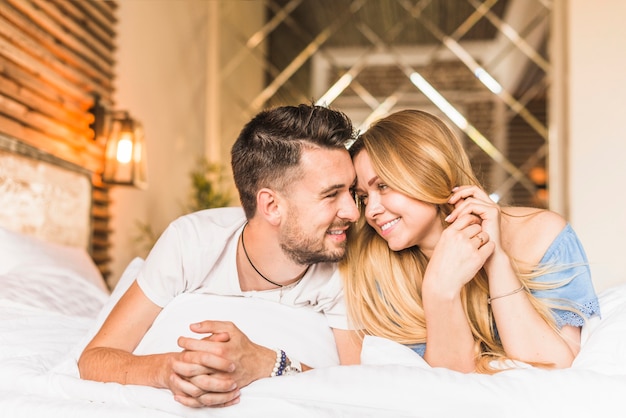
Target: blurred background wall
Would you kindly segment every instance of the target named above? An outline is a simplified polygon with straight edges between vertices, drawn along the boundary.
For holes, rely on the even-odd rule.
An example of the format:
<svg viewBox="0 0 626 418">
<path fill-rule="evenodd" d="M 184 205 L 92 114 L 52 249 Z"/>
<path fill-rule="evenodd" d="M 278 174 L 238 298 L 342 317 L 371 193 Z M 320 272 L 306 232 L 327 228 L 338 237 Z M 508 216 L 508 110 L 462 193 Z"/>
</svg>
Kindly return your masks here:
<svg viewBox="0 0 626 418">
<path fill-rule="evenodd" d="M 439 72 L 423 60 L 425 56 L 440 64 L 453 54 L 432 27 L 447 21 L 447 15 L 426 15 L 428 8 L 405 28 L 403 35 L 422 36 L 422 32 L 440 44 L 438 48 L 413 49 L 391 43 L 393 26 L 400 18 L 390 13 L 373 13 L 357 1 L 330 2 L 342 10 L 331 10 L 315 0 L 286 1 L 188 0 L 119 1 L 117 52 L 116 106 L 129 109 L 144 125 L 148 150 L 149 188 L 145 191 L 123 187 L 111 187 L 113 240 L 111 285 L 115 283 L 132 257 L 146 255 L 137 244 L 137 221 L 149 224 L 157 233 L 182 212 L 190 192 L 189 174 L 200 156 L 229 168 L 229 148 L 244 123 L 265 105 L 316 100 L 359 62 L 358 48 L 333 41 L 335 33 L 353 37 L 386 65 L 386 81 L 399 79 L 395 96 L 377 97 L 367 79 L 383 67 L 370 65 L 358 72 L 359 78 L 331 105 L 350 112 L 358 127 L 370 117 L 413 104 L 441 113 L 440 109 L 399 75 L 416 70 L 432 83 L 448 83 L 450 78 L 433 79 Z M 550 192 L 543 204 L 564 215 L 573 225 L 587 249 L 597 291 L 626 280 L 626 266 L 622 261 L 622 242 L 626 232 L 626 222 L 622 209 L 626 203 L 622 185 L 626 177 L 626 130 L 622 122 L 626 104 L 626 55 L 624 51 L 626 3 L 621 0 L 557 0 L 553 1 L 523 0 L 534 12 L 533 21 L 519 31 L 541 57 L 548 59 L 551 68 L 544 72 L 539 64 L 525 67 L 515 82 L 513 96 L 519 102 L 529 93 L 531 80 L 545 87 L 537 96 L 545 103 L 535 108 L 536 99 L 525 101 L 531 120 L 538 119 L 547 131 L 546 154 L 534 160 L 547 173 Z M 497 140 L 505 135 L 497 123 L 485 124 L 485 108 L 467 100 L 467 96 L 442 87 L 443 94 L 469 118 L 516 165 L 510 142 Z M 485 44 L 479 42 L 479 23 L 457 40 L 458 26 L 441 29 L 452 48 L 456 43 L 494 74 L 505 73 L 498 57 L 485 55 Z M 467 144 L 494 191 L 510 178 L 510 173 L 500 166 L 468 137 Z M 390 31 L 378 32 L 378 40 L 362 26 L 355 36 L 347 27 L 375 18 L 386 18 Z M 506 17 L 510 7 L 522 7 L 519 2 L 491 1 L 491 26 Z M 523 203 L 535 186 L 517 183 L 507 189 L 510 203 Z M 474 90 L 472 97 L 484 96 L 491 115 L 510 112 L 510 106 Z M 529 167 L 519 163 L 514 170 L 521 169 L 527 182 L 532 180 Z M 312 2 L 320 7 L 320 13 L 303 12 Z M 390 51 L 402 57 L 389 65 Z M 451 16 L 459 26 L 468 16 Z M 294 20 L 300 12 L 309 17 L 306 22 Z M 474 13 L 482 3 L 468 0 Z M 297 36 L 309 38 L 296 47 Z M 327 72 L 320 82 L 319 75 L 320 67 Z M 300 51 L 287 57 L 288 48 Z M 300 89 L 301 83 L 309 83 L 309 89 Z M 534 33 L 548 34 L 533 40 Z M 375 33 L 382 25 L 371 25 Z M 511 16 L 521 18 L 521 10 Z M 412 14 L 399 13 L 404 19 Z M 235 195 L 231 203 L 239 204 Z"/>
</svg>

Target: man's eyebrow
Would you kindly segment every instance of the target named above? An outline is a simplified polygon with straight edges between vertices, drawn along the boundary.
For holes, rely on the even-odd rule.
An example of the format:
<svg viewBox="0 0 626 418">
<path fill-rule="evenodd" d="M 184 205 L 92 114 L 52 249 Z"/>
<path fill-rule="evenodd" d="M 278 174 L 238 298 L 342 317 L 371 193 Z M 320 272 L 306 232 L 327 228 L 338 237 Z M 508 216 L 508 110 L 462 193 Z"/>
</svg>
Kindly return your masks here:
<svg viewBox="0 0 626 418">
<path fill-rule="evenodd" d="M 326 194 L 335 190 L 344 188 L 346 187 L 345 184 L 336 184 L 328 187 L 327 187 L 320 192 L 321 195 Z"/>
</svg>

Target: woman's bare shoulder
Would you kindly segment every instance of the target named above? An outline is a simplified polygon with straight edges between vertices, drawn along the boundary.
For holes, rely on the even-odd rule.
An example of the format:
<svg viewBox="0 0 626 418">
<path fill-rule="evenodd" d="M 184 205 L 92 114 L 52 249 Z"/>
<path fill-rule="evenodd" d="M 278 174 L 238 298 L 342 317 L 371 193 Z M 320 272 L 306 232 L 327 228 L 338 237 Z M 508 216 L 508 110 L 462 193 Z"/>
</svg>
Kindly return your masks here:
<svg viewBox="0 0 626 418">
<path fill-rule="evenodd" d="M 555 212 L 549 210 L 529 207 L 502 207 L 503 221 L 508 223 L 514 228 L 527 228 L 531 227 L 550 228 L 557 228 L 557 235 L 563 227 L 568 223 L 562 216 Z"/>
<path fill-rule="evenodd" d="M 568 223 L 562 216 L 549 210 L 526 207 L 506 207 L 502 209 L 502 233 L 503 245 L 508 253 L 515 258 L 519 260 L 523 260 L 533 265 L 538 263 L 554 240 L 565 227 Z"/>
</svg>

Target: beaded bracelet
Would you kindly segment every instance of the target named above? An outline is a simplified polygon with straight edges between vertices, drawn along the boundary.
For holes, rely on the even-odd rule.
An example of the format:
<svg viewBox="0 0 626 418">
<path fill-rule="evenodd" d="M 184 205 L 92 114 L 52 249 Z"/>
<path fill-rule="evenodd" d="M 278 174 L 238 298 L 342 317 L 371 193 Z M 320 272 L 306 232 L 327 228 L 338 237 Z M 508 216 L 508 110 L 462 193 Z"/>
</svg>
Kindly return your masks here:
<svg viewBox="0 0 626 418">
<path fill-rule="evenodd" d="M 287 365 L 287 358 L 286 354 L 283 350 L 277 349 L 276 350 L 276 359 L 274 367 L 270 375 L 270 377 L 272 377 L 281 376 L 285 370 L 285 369 Z"/>
<path fill-rule="evenodd" d="M 276 360 L 272 371 L 269 377 L 274 377 L 287 375 L 291 375 L 299 373 L 302 371 L 301 363 L 296 360 L 290 360 L 284 351 L 280 349 L 276 349 Z"/>
</svg>

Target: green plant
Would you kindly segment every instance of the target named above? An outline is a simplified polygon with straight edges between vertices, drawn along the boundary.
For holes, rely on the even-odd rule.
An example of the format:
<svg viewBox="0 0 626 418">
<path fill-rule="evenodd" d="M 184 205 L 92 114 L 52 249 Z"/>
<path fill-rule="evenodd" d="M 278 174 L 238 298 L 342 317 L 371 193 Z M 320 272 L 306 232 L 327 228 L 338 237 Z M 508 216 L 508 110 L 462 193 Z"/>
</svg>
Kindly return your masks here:
<svg viewBox="0 0 626 418">
<path fill-rule="evenodd" d="M 192 187 L 192 192 L 190 198 L 190 202 L 186 208 L 188 213 L 204 209 L 228 206 L 231 200 L 231 194 L 224 190 L 224 171 L 222 165 L 215 163 L 209 163 L 204 157 L 198 161 L 195 169 L 190 172 Z"/>
</svg>

